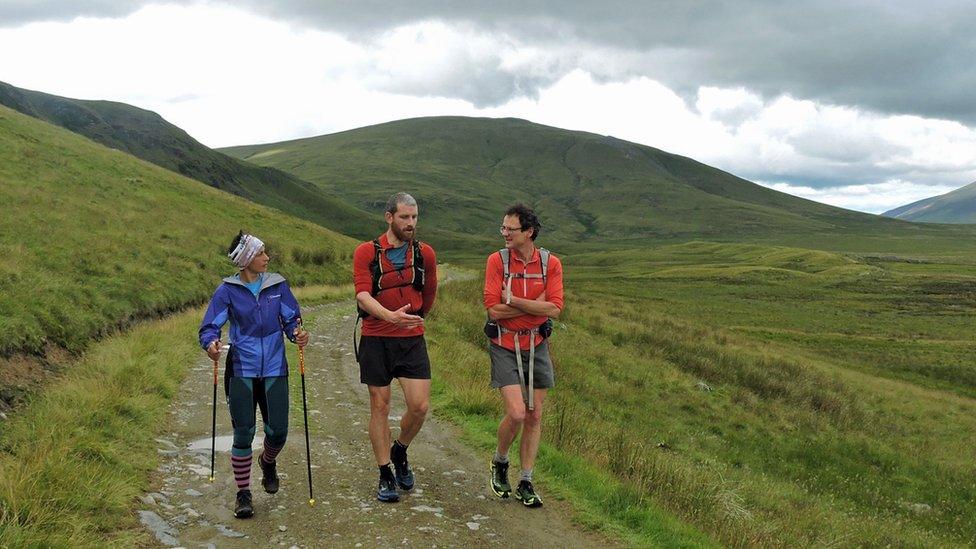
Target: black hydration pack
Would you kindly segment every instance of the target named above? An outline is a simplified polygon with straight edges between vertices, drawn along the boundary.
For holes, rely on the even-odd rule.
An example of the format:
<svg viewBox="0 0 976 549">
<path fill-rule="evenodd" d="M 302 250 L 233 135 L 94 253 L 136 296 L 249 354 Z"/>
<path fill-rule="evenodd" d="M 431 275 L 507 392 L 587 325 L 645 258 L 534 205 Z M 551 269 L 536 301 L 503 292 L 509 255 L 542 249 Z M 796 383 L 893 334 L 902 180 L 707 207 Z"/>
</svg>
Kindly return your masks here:
<svg viewBox="0 0 976 549">
<path fill-rule="evenodd" d="M 418 292 L 422 292 L 425 284 L 425 272 L 423 256 L 421 252 L 422 242 L 414 239 L 411 244 L 413 248 L 412 259 L 412 275 L 409 281 L 386 287 L 382 286 L 382 277 L 387 274 L 402 271 L 408 267 L 405 263 L 403 267 L 395 268 L 391 271 L 382 271 L 381 256 L 383 249 L 378 239 L 374 239 L 372 243 L 374 248 L 374 257 L 369 266 L 372 282 L 372 287 L 370 293 L 374 298 L 382 291 L 411 286 Z M 356 333 L 360 321 L 370 316 L 368 312 L 360 307 L 357 300 L 357 318 L 353 328 L 353 338 L 354 350 L 357 361 L 359 360 L 359 343 Z M 423 316 L 422 310 L 410 313 Z"/>
<path fill-rule="evenodd" d="M 382 287 L 382 277 L 393 272 L 400 272 L 408 268 L 407 264 L 399 268 L 395 268 L 391 271 L 382 271 L 381 256 L 383 248 L 377 238 L 372 241 L 374 248 L 374 257 L 369 266 L 372 281 L 371 296 L 375 297 L 382 291 L 408 286 L 412 286 L 418 292 L 423 292 L 425 281 L 425 272 L 423 256 L 421 252 L 422 242 L 415 239 L 411 244 L 413 249 L 412 275 L 409 281 L 386 287 Z M 357 304 L 357 311 L 360 319 L 371 316 Z"/>
<path fill-rule="evenodd" d="M 503 265 L 503 285 L 507 284 L 510 285 L 513 279 L 520 278 L 525 279 L 542 278 L 544 286 L 547 286 L 548 264 L 551 253 L 548 249 L 539 247 L 542 274 L 512 273 L 510 269 L 511 252 L 507 247 L 499 250 Z M 500 337 L 504 329 L 497 322 L 489 317 L 484 327 L 484 332 L 489 339 L 496 339 Z M 548 319 L 538 327 L 538 332 L 544 339 L 548 339 L 552 334 L 553 323 L 551 319 Z"/>
</svg>

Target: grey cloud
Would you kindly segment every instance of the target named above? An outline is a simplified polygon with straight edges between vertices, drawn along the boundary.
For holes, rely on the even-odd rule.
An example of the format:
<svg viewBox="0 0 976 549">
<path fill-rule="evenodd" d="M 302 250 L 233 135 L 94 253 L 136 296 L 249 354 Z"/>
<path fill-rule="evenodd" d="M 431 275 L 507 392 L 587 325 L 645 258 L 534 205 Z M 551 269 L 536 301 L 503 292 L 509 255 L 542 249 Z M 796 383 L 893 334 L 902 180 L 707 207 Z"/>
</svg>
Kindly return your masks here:
<svg viewBox="0 0 976 549">
<path fill-rule="evenodd" d="M 894 156 L 908 153 L 907 148 L 893 143 L 876 134 L 859 131 L 848 131 L 845 127 L 815 126 L 805 129 L 796 135 L 790 136 L 784 140 L 791 145 L 798 154 L 813 158 L 845 163 L 866 162 L 874 163 L 886 160 Z"/>
<path fill-rule="evenodd" d="M 804 186 L 816 189 L 874 184 L 889 180 L 907 181 L 917 185 L 937 187 L 942 186 L 956 187 L 965 185 L 976 178 L 976 170 L 948 170 L 896 167 L 881 167 L 865 163 L 851 163 L 849 164 L 819 164 L 815 166 L 800 166 L 790 169 L 743 168 L 730 170 L 736 175 L 751 181 L 786 182 L 795 186 Z"/>
<path fill-rule="evenodd" d="M 404 92 L 463 98 L 481 106 L 501 103 L 518 96 L 532 96 L 579 64 L 599 79 L 611 81 L 643 75 L 660 81 L 690 98 L 700 85 L 743 86 L 768 98 L 784 94 L 884 113 L 904 113 L 976 123 L 976 101 L 971 100 L 976 84 L 976 4 L 968 0 L 937 0 L 923 4 L 913 0 L 866 1 L 812 0 L 801 3 L 764 0 L 745 2 L 706 0 L 684 2 L 625 0 L 502 0 L 472 3 L 441 0 L 390 2 L 348 0 L 241 0 L 228 5 L 246 6 L 255 12 L 301 25 L 340 33 L 366 44 L 391 27 L 424 20 L 462 21 L 490 33 L 503 33 L 527 44 L 564 50 L 564 60 L 549 73 L 539 74 L 531 68 L 505 69 L 489 64 L 458 69 L 464 77 L 439 79 L 418 88 L 400 85 Z M 0 4 L 0 26 L 10 26 L 34 20 L 67 19 L 81 15 L 122 16 L 151 2 L 92 0 L 78 2 L 9 0 Z M 602 60 L 586 57 L 594 49 L 602 51 Z"/>
<path fill-rule="evenodd" d="M 940 0 L 922 5 L 912 0 L 861 2 L 813 0 L 802 4 L 772 0 L 748 2 L 649 2 L 620 0 L 590 1 L 505 1 L 472 4 L 442 0 L 388 3 L 339 1 L 287 0 L 271 4 L 248 0 L 254 10 L 316 27 L 341 32 L 353 39 L 366 39 L 393 26 L 428 19 L 468 22 L 490 32 L 503 32 L 527 43 L 560 44 L 566 48 L 610 47 L 638 60 L 628 66 L 605 67 L 600 78 L 623 78 L 641 74 L 661 81 L 688 96 L 700 85 L 743 86 L 769 97 L 784 94 L 887 113 L 906 113 L 976 122 L 976 103 L 971 98 L 976 85 L 976 44 L 976 4 L 968 1 Z M 529 87 L 510 85 L 495 98 L 498 103 L 518 93 L 531 93 L 531 81 Z"/>
<path fill-rule="evenodd" d="M 12 27 L 36 21 L 69 21 L 77 17 L 87 16 L 92 17 L 121 17 L 129 14 L 152 2 L 148 0 L 132 0 L 128 1 L 108 0 L 83 0 L 79 1 L 61 0 L 4 0 L 0 5 L 0 27 Z"/>
</svg>

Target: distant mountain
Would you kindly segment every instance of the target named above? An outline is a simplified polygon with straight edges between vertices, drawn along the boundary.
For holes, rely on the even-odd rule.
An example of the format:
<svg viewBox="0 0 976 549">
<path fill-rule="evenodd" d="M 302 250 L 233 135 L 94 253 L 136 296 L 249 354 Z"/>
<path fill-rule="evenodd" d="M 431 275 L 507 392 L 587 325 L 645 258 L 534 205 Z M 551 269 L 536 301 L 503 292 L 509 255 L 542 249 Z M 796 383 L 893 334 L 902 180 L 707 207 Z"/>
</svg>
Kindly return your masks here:
<svg viewBox="0 0 976 549">
<path fill-rule="evenodd" d="M 544 126 L 523 120 L 453 117 L 432 117 L 397 121 L 323 136 L 276 143 L 225 148 L 221 151 L 260 165 L 277 168 L 314 183 L 359 208 L 374 208 L 381 189 L 398 188 L 412 189 L 422 198 L 425 223 L 462 233 L 489 234 L 499 225 L 499 212 L 507 205 L 519 200 L 534 204 L 540 210 L 550 235 L 567 241 L 620 242 L 650 238 L 737 238 L 761 235 L 864 232 L 885 233 L 901 227 L 897 221 L 829 206 L 771 190 L 696 161 L 649 147 L 605 136 Z"/>
<path fill-rule="evenodd" d="M 128 153 L 157 165 L 260 204 L 272 207 L 336 230 L 363 238 L 372 237 L 376 227 L 383 225 L 379 215 L 367 213 L 323 192 L 320 188 L 280 170 L 252 165 L 208 148 L 155 113 L 123 103 L 72 99 L 19 88 L 0 82 L 0 103 L 22 113 L 68 129 L 109 147 Z"/>
<path fill-rule="evenodd" d="M 908 221 L 938 223 L 976 223 L 976 182 L 972 183 L 945 194 L 928 198 L 884 212 L 882 215 Z"/>
</svg>

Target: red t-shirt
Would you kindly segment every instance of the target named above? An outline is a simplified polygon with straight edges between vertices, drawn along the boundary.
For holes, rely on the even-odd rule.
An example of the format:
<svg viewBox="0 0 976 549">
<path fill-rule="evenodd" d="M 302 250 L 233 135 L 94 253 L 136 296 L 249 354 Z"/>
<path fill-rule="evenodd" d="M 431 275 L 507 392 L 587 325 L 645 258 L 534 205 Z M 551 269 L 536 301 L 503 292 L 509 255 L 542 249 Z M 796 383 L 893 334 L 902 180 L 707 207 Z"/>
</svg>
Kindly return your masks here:
<svg viewBox="0 0 976 549">
<path fill-rule="evenodd" d="M 547 276 L 545 283 L 542 278 L 512 278 L 513 296 L 534 300 L 545 292 L 545 299 L 563 310 L 563 274 L 561 262 L 555 255 L 550 253 L 549 258 Z M 504 267 L 500 252 L 495 252 L 489 256 L 486 263 L 485 283 L 483 298 L 486 309 L 503 302 L 502 298 L 504 283 Z M 524 273 L 529 274 L 542 274 L 540 251 L 536 248 L 531 259 L 527 262 L 521 258 L 516 250 L 511 250 L 509 265 L 510 274 Z M 513 318 L 499 320 L 497 324 L 510 331 L 528 330 L 539 326 L 546 321 L 548 317 L 524 314 Z M 504 333 L 500 338 L 492 341 L 507 349 L 514 351 L 514 333 Z M 529 335 L 519 335 L 520 350 L 528 350 Z M 540 344 L 543 338 L 537 334 L 533 346 Z"/>
<path fill-rule="evenodd" d="M 437 283 L 436 258 L 434 250 L 425 243 L 421 244 L 421 253 L 424 261 L 425 277 L 423 291 L 419 292 L 409 284 L 413 276 L 413 242 L 409 244 L 403 269 L 398 272 L 387 256 L 388 251 L 392 248 L 385 233 L 378 238 L 382 250 L 379 267 L 384 274 L 381 280 L 381 288 L 386 287 L 373 297 L 387 309 L 394 311 L 405 305 L 410 304 L 409 313 L 427 315 L 435 300 Z M 372 291 L 372 276 L 369 267 L 375 256 L 375 249 L 372 241 L 362 242 L 356 249 L 353 258 L 353 275 L 356 294 Z M 399 328 L 393 324 L 370 316 L 363 319 L 362 335 L 392 337 L 410 337 L 424 334 L 424 327 L 408 329 Z"/>
</svg>

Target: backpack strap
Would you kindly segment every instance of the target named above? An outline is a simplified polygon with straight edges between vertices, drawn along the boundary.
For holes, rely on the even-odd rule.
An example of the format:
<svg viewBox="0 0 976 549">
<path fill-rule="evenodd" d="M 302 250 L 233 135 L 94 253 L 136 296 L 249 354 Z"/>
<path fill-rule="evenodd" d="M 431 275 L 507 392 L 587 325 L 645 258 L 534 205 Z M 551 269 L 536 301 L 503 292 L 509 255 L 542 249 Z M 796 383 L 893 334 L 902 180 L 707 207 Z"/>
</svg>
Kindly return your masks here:
<svg viewBox="0 0 976 549">
<path fill-rule="evenodd" d="M 512 274 L 510 270 L 510 260 L 511 254 L 510 250 L 506 248 L 499 250 L 503 265 L 503 279 L 507 283 L 510 278 L 526 278 L 530 279 L 537 278 L 542 278 L 544 283 L 547 284 L 548 268 L 549 260 L 551 253 L 548 249 L 540 247 L 539 249 L 541 266 L 541 274 L 534 274 L 518 273 Z"/>
<path fill-rule="evenodd" d="M 370 270 L 372 281 L 372 286 L 371 295 L 376 296 L 381 289 L 380 286 L 380 281 L 382 276 L 381 259 L 382 247 L 378 239 L 374 239 L 372 242 L 374 247 L 374 257 L 370 265 Z"/>
<path fill-rule="evenodd" d="M 415 290 L 419 292 L 423 291 L 425 283 L 425 269 L 424 260 L 422 252 L 422 242 L 418 240 L 413 240 L 413 278 L 412 285 Z"/>
<path fill-rule="evenodd" d="M 544 286 L 547 282 L 548 266 L 550 256 L 550 252 L 548 249 L 539 247 L 541 265 L 542 275 Z"/>
<path fill-rule="evenodd" d="M 506 282 L 510 275 L 510 251 L 507 247 L 499 250 L 498 254 L 499 253 L 502 260 L 503 266 L 503 277 Z"/>
</svg>

